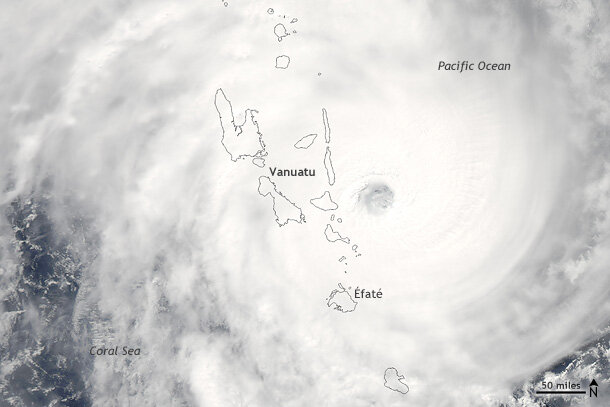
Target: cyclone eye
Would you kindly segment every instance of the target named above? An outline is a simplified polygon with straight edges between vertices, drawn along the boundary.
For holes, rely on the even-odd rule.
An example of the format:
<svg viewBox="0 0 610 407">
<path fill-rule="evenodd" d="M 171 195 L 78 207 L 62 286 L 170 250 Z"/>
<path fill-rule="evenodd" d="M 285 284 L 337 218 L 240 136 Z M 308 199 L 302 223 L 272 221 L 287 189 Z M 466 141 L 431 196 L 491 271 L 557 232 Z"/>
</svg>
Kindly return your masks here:
<svg viewBox="0 0 610 407">
<path fill-rule="evenodd" d="M 377 183 L 373 184 L 368 184 L 360 191 L 359 200 L 369 213 L 374 214 L 381 214 L 390 209 L 394 201 L 394 192 L 386 185 L 382 183 Z"/>
</svg>

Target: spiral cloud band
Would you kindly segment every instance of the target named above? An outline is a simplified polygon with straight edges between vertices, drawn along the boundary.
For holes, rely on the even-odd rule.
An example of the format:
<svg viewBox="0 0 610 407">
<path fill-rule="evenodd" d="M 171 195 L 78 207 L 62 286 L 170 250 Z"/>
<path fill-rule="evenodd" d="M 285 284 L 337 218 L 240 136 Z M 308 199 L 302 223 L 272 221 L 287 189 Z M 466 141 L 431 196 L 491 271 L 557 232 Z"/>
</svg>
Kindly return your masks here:
<svg viewBox="0 0 610 407">
<path fill-rule="evenodd" d="M 610 400 L 609 334 L 610 288 L 610 6 L 603 2 L 375 1 L 284 1 L 270 5 L 252 0 L 177 2 L 15 2 L 3 6 L 1 56 L 3 131 L 0 140 L 0 311 L 0 405 L 148 406 L 545 406 L 552 399 L 535 394 L 543 385 L 570 382 L 588 394 L 562 397 L 564 405 L 602 405 Z M 275 67 L 277 56 L 290 56 L 284 68 Z M 599 384 L 599 395 L 589 397 L 591 380 Z"/>
</svg>

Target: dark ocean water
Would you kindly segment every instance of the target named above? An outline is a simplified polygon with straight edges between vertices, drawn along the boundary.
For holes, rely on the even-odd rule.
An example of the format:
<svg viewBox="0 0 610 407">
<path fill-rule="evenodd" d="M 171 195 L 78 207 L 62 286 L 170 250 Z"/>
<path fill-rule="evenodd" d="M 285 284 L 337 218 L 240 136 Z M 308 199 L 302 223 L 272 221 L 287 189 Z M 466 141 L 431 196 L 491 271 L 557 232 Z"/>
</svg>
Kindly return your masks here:
<svg viewBox="0 0 610 407">
<path fill-rule="evenodd" d="M 19 261 L 18 280 L 15 288 L 7 297 L 2 299 L 2 313 L 11 317 L 11 330 L 8 335 L 8 342 L 0 344 L 0 358 L 4 373 L 0 380 L 0 406 L 68 406 L 81 407 L 93 405 L 87 391 L 87 376 L 90 370 L 89 361 L 85 359 L 73 335 L 72 318 L 76 297 L 79 287 L 79 279 L 84 267 L 71 251 L 69 237 L 60 237 L 55 231 L 46 211 L 46 200 L 15 202 L 4 212 L 13 228 L 16 255 Z"/>
</svg>

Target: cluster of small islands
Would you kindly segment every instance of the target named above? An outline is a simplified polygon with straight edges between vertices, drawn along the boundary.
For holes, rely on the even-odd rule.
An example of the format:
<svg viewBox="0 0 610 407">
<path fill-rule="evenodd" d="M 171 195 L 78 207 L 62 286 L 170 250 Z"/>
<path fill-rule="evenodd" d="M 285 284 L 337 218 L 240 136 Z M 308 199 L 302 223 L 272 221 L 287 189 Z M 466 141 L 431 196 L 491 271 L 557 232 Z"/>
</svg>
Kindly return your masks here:
<svg viewBox="0 0 610 407">
<path fill-rule="evenodd" d="M 237 124 L 231 103 L 223 89 L 219 88 L 215 93 L 214 103 L 219 116 L 222 131 L 221 144 L 233 162 L 249 160 L 255 167 L 268 169 L 270 175 L 259 175 L 257 190 L 260 196 L 269 200 L 276 224 L 280 227 L 284 227 L 290 223 L 302 224 L 306 222 L 306 218 L 301 207 L 283 193 L 271 177 L 316 177 L 316 168 L 280 168 L 267 165 L 268 153 L 257 119 L 258 110 L 252 109 L 245 109 L 243 122 Z M 336 182 L 336 176 L 332 161 L 331 138 L 331 128 L 327 110 L 322 107 L 321 112 L 324 135 L 324 157 L 322 158 L 328 187 L 309 200 L 310 205 L 318 210 L 331 213 L 322 233 L 326 240 L 331 243 L 350 245 L 354 257 L 361 257 L 357 244 L 353 244 L 348 236 L 343 235 L 331 222 L 342 224 L 343 220 L 334 213 L 340 208 L 333 198 L 330 190 Z M 358 287 L 354 288 L 338 283 L 338 288 L 333 289 L 325 300 L 325 304 L 329 309 L 345 314 L 355 312 L 359 299 L 383 299 L 382 289 L 372 290 Z M 403 381 L 404 377 L 392 366 L 384 371 L 384 386 L 399 393 L 405 394 L 410 390 Z M 293 146 L 296 150 L 307 150 L 318 141 L 318 133 L 309 133 L 297 139 Z M 277 23 L 273 30 L 278 42 L 291 35 L 283 23 Z M 276 58 L 276 69 L 287 69 L 290 64 L 290 56 L 281 55 Z M 347 256 L 341 256 L 338 260 L 342 265 L 347 266 Z M 266 11 L 270 15 L 275 15 L 275 9 L 270 8 Z M 288 24 L 294 24 L 299 20 L 293 17 Z M 280 17 L 286 19 L 286 15 Z"/>
<path fill-rule="evenodd" d="M 246 108 L 243 123 L 236 123 L 231 103 L 222 89 L 218 89 L 215 96 L 215 106 L 219 116 L 222 129 L 221 143 L 233 162 L 250 159 L 253 164 L 260 168 L 265 168 L 267 155 L 266 146 L 256 118 L 258 111 Z M 301 208 L 282 193 L 270 177 L 303 177 L 316 176 L 316 170 L 308 168 L 286 168 L 268 167 L 270 176 L 259 176 L 258 191 L 261 196 L 270 198 L 276 223 L 281 227 L 286 225 L 290 222 L 305 223 L 305 217 Z M 330 146 L 331 138 L 331 130 L 326 109 L 322 109 L 322 114 L 324 126 L 324 138 L 326 145 L 325 153 L 323 161 L 329 186 L 333 186 L 336 178 L 333 166 Z M 310 199 L 311 206 L 323 211 L 333 211 L 338 209 L 338 205 L 332 198 L 330 191 L 326 190 L 320 195 Z M 317 134 L 308 134 L 300 139 L 294 144 L 294 148 L 302 150 L 307 149 L 316 141 Z M 328 224 L 326 228 L 325 235 L 330 242 L 341 241 L 349 243 L 349 239 L 342 236 Z"/>
<path fill-rule="evenodd" d="M 274 25 L 273 32 L 278 42 L 282 42 L 282 40 L 292 34 L 296 34 L 298 32 L 295 30 L 289 31 L 283 21 Z M 291 60 L 288 55 L 280 55 L 276 57 L 275 68 L 280 69 L 286 69 L 289 67 Z M 267 11 L 268 14 L 273 16 L 275 14 L 275 10 L 273 8 L 269 8 Z M 291 18 L 288 24 L 294 24 L 298 22 L 298 18 Z M 279 17 L 284 20 L 286 20 L 288 16 L 284 15 Z"/>
</svg>

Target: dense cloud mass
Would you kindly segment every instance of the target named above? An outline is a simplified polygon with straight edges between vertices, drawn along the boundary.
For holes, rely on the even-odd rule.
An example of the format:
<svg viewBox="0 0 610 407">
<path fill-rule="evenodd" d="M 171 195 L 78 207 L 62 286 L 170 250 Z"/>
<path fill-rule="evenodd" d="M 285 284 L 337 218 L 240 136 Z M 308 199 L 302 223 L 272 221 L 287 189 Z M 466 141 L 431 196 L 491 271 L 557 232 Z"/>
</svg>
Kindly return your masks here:
<svg viewBox="0 0 610 407">
<path fill-rule="evenodd" d="M 145 406 L 545 406 L 531 391 L 543 380 L 599 381 L 600 398 L 565 398 L 565 405 L 601 405 L 610 399 L 608 324 L 610 280 L 610 6 L 604 2 L 375 1 L 284 1 L 268 13 L 269 3 L 234 0 L 178 2 L 13 2 L 4 5 L 0 23 L 0 112 L 0 300 L 0 405 Z M 222 131 L 213 96 L 222 87 L 239 121 L 253 108 L 272 164 L 280 168 L 310 165 L 305 154 L 313 154 L 318 176 L 302 180 L 277 180 L 278 189 L 303 209 L 307 222 L 277 227 L 269 200 L 258 195 L 258 176 L 270 173 L 245 161 L 233 162 L 221 142 Z M 323 136 L 304 153 L 291 146 L 308 133 L 323 133 L 321 107 L 329 111 L 336 182 L 331 191 L 350 236 L 364 253 L 347 273 L 337 267 L 337 253 L 322 235 L 327 217 L 307 203 L 329 188 L 323 168 Z M 383 289 L 383 302 L 360 303 L 353 313 L 334 312 L 323 301 L 338 284 Z M 439 62 L 510 63 L 510 70 L 462 72 L 439 70 Z M 404 376 L 410 392 L 403 394 L 384 388 L 384 372 L 391 366 Z M 278 41 L 273 27 L 281 14 L 299 17 L 296 32 Z M 140 348 L 134 357 L 90 355 L 92 348 Z M 277 71 L 275 59 L 289 53 L 290 67 Z"/>
</svg>

